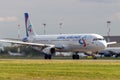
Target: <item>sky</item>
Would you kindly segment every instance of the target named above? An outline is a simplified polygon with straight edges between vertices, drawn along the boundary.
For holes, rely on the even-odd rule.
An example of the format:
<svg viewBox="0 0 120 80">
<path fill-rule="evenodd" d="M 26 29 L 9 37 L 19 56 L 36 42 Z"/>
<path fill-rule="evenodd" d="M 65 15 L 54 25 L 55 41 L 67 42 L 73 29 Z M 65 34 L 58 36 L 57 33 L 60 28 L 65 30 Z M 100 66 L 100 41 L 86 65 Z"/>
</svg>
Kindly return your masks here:
<svg viewBox="0 0 120 80">
<path fill-rule="evenodd" d="M 61 28 L 61 33 L 65 33 L 67 34 L 71 33 L 75 34 L 88 33 L 95 33 L 105 36 L 103 35 L 107 35 L 108 30 L 107 25 L 107 21 L 111 21 L 110 28 L 111 28 L 110 33 L 110 35 L 120 35 L 120 0 L 0 0 L 0 38 L 17 38 L 18 32 L 18 25 L 20 25 L 20 34 L 21 38 L 25 36 L 26 34 L 25 30 L 24 13 L 27 12 L 29 13 L 32 24 L 37 34 L 43 34 L 44 30 L 43 23 L 46 23 L 46 33 L 49 34 L 59 34 L 60 32 L 60 25 L 58 24 L 62 23 Z"/>
</svg>

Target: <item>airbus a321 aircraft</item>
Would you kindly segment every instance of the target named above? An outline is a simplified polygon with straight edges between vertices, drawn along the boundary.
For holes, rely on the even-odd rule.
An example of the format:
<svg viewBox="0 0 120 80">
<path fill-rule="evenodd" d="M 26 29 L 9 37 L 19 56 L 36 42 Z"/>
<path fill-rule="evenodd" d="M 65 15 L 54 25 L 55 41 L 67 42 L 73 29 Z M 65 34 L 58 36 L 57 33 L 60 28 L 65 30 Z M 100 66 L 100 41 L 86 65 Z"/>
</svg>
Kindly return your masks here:
<svg viewBox="0 0 120 80">
<path fill-rule="evenodd" d="M 76 53 L 80 52 L 84 52 L 86 53 L 91 52 L 93 54 L 106 48 L 107 46 L 107 45 L 111 44 L 115 44 L 117 42 L 109 42 L 107 43 L 105 39 L 104 40 L 103 36 L 96 34 L 66 34 L 50 35 L 38 35 L 34 32 L 33 27 L 30 21 L 30 19 L 28 13 L 25 13 L 25 21 L 26 33 L 26 37 L 21 40 L 23 41 L 18 41 L 5 39 L 1 39 L 0 41 L 3 42 L 13 43 L 20 44 L 29 45 L 33 47 L 33 48 L 38 50 L 42 52 L 43 54 L 44 52 L 44 58 L 46 59 L 50 59 L 52 58 L 52 54 L 55 54 L 57 52 L 73 52 L 73 54 L 72 58 L 75 59 L 79 59 L 79 55 Z"/>
</svg>

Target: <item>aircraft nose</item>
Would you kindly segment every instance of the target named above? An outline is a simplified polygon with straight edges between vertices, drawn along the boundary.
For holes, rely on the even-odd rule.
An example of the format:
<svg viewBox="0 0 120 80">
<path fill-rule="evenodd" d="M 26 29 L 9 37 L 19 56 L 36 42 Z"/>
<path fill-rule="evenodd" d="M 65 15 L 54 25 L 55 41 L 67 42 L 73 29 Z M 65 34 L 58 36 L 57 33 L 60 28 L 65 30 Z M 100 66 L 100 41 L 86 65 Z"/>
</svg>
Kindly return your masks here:
<svg viewBox="0 0 120 80">
<path fill-rule="evenodd" d="M 96 43 L 96 49 L 99 51 L 103 50 L 107 47 L 107 43 L 104 41 L 100 41 Z"/>
<path fill-rule="evenodd" d="M 100 42 L 100 47 L 102 50 L 106 48 L 107 47 L 107 43 L 104 41 L 105 42 Z"/>
</svg>

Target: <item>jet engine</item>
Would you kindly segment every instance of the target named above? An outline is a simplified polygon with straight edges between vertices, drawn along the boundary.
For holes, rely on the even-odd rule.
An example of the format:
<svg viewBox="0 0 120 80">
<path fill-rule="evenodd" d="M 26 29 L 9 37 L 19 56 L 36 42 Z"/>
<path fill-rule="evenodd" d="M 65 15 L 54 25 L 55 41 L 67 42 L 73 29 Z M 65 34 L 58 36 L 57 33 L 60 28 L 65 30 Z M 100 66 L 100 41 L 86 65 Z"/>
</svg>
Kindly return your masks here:
<svg viewBox="0 0 120 80">
<path fill-rule="evenodd" d="M 45 54 L 55 54 L 56 52 L 55 48 L 53 47 L 47 47 L 42 50 Z"/>
<path fill-rule="evenodd" d="M 24 37 L 22 40 L 23 42 L 27 42 L 28 41 L 28 37 Z"/>
<path fill-rule="evenodd" d="M 54 55 L 56 52 L 56 51 L 54 47 L 47 47 L 45 48 L 41 51 L 45 53 L 45 54 L 44 58 L 47 59 L 51 59 L 53 53 Z"/>
</svg>

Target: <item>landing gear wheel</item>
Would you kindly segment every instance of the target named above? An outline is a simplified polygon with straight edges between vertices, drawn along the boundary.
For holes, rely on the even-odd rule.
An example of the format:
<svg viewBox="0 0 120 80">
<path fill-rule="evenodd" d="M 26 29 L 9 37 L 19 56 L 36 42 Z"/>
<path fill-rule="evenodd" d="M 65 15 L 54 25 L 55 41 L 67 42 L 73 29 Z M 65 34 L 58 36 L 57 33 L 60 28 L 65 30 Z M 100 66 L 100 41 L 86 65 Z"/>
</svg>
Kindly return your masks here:
<svg viewBox="0 0 120 80">
<path fill-rule="evenodd" d="M 79 55 L 75 54 L 71 56 L 73 57 L 71 58 L 75 59 L 79 59 Z"/>
<path fill-rule="evenodd" d="M 44 59 L 51 59 L 52 57 L 52 55 L 50 54 L 45 54 Z"/>
</svg>

